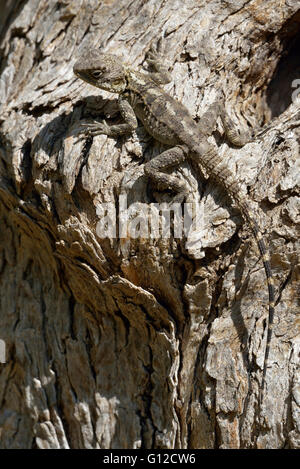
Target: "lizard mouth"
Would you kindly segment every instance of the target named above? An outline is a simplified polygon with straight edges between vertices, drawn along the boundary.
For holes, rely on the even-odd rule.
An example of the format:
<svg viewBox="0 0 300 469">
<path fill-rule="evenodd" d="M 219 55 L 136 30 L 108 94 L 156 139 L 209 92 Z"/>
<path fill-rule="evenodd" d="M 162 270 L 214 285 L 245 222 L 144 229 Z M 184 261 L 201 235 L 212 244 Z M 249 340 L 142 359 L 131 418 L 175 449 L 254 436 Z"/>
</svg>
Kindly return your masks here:
<svg viewBox="0 0 300 469">
<path fill-rule="evenodd" d="M 75 69 L 73 69 L 73 74 L 74 72 L 75 76 L 85 81 L 89 80 L 88 79 L 88 77 L 87 77 L 82 73 L 79 71 Z"/>
<path fill-rule="evenodd" d="M 75 75 L 75 76 L 88 83 L 94 86 L 98 86 L 97 81 L 91 78 L 87 75 L 86 74 L 81 72 L 77 70 L 73 70 Z"/>
</svg>

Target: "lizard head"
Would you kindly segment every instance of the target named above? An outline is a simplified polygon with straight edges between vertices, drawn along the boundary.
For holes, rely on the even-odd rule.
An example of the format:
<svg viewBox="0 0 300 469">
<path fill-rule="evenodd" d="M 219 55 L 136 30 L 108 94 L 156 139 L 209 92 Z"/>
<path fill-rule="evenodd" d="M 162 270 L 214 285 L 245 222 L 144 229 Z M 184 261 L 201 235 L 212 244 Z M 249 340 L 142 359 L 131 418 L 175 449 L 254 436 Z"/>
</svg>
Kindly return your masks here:
<svg viewBox="0 0 300 469">
<path fill-rule="evenodd" d="M 126 81 L 124 68 L 121 59 L 115 55 L 101 53 L 100 51 L 95 49 L 89 51 L 77 60 L 73 68 L 74 74 L 78 77 L 90 84 L 97 87 L 110 92 L 120 93 L 126 89 Z"/>
</svg>

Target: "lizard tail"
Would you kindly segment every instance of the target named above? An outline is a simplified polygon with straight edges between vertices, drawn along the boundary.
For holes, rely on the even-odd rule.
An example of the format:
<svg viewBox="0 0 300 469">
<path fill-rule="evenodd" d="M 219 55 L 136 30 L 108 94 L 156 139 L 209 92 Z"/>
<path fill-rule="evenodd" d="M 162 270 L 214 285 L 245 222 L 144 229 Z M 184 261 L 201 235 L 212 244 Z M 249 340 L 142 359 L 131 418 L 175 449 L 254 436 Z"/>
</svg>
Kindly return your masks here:
<svg viewBox="0 0 300 469">
<path fill-rule="evenodd" d="M 242 191 L 239 183 L 233 174 L 220 158 L 218 154 L 215 150 L 212 145 L 208 144 L 202 149 L 196 141 L 195 145 L 190 145 L 194 154 L 198 157 L 201 164 L 208 171 L 209 175 L 225 188 L 226 191 L 236 203 L 245 219 L 248 223 L 255 237 L 262 259 L 266 275 L 268 286 L 268 315 L 267 338 L 264 359 L 262 383 L 259 401 L 262 404 L 265 387 L 265 381 L 271 341 L 275 305 L 274 284 L 270 261 L 269 252 L 265 245 L 261 231 L 256 220 L 257 216 L 252 210 L 251 206 Z"/>
<path fill-rule="evenodd" d="M 265 389 L 265 385 L 268 361 L 269 356 L 273 325 L 274 318 L 275 300 L 274 282 L 271 268 L 269 251 L 266 246 L 259 226 L 251 209 L 246 201 L 235 192 L 234 198 L 242 213 L 249 225 L 255 237 L 262 259 L 266 275 L 268 288 L 268 313 L 267 336 L 264 359 L 262 383 L 259 401 L 262 405 Z"/>
</svg>

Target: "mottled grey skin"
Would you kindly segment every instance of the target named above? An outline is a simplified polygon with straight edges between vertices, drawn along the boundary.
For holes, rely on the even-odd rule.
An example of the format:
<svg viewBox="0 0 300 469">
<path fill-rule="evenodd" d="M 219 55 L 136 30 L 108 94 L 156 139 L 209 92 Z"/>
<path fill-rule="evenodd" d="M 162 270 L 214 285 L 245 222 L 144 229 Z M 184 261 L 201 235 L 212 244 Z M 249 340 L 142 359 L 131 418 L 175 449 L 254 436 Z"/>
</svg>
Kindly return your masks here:
<svg viewBox="0 0 300 469">
<path fill-rule="evenodd" d="M 152 48 L 148 55 L 147 60 L 156 70 L 152 73 L 146 73 L 135 70 L 123 63 L 119 57 L 102 53 L 98 50 L 92 50 L 79 59 L 74 66 L 75 75 L 96 87 L 119 94 L 119 108 L 125 123 L 118 125 L 108 126 L 105 122 L 101 123 L 95 122 L 86 126 L 85 132 L 90 135 L 105 134 L 109 136 L 116 136 L 133 133 L 137 126 L 137 118 L 141 121 L 148 132 L 157 140 L 171 147 L 144 165 L 145 174 L 160 188 L 170 189 L 177 194 L 173 201 L 183 201 L 188 193 L 188 187 L 176 177 L 165 173 L 165 170 L 177 166 L 187 158 L 198 160 L 201 165 L 216 182 L 221 185 L 237 204 L 242 214 L 250 226 L 254 234 L 261 254 L 265 269 L 268 283 L 269 299 L 269 315 L 267 339 L 260 401 L 262 402 L 272 330 L 274 311 L 274 285 L 271 270 L 269 256 L 257 222 L 259 213 L 253 213 L 252 204 L 244 195 L 237 180 L 233 174 L 224 164 L 214 147 L 207 139 L 215 126 L 216 119 L 220 115 L 227 136 L 234 145 L 242 146 L 248 138 L 247 134 L 242 134 L 236 131 L 232 123 L 223 110 L 222 104 L 214 103 L 202 118 L 200 123 L 196 124 L 186 107 L 166 93 L 160 85 L 170 82 L 170 76 L 161 58 Z"/>
</svg>

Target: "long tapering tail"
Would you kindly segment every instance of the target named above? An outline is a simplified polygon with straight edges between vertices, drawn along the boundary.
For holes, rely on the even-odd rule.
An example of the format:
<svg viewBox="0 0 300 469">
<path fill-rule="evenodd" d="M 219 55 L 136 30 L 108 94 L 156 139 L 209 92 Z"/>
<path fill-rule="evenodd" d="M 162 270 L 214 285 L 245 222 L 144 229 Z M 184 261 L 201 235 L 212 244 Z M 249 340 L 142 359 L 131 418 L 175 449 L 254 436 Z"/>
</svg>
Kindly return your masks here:
<svg viewBox="0 0 300 469">
<path fill-rule="evenodd" d="M 262 383 L 261 386 L 259 402 L 262 403 L 265 389 L 265 381 L 267 370 L 272 332 L 275 305 L 274 284 L 270 262 L 269 251 L 266 247 L 260 228 L 256 220 L 258 214 L 253 212 L 251 205 L 242 191 L 239 183 L 233 174 L 224 163 L 212 145 L 208 143 L 205 144 L 205 151 L 201 147 L 197 141 L 195 145 L 191 145 L 194 153 L 202 166 L 209 172 L 210 176 L 216 180 L 216 182 L 222 185 L 230 196 L 236 203 L 245 219 L 248 223 L 255 237 L 262 259 L 266 275 L 268 286 L 268 315 L 267 336 L 264 359 Z"/>
<path fill-rule="evenodd" d="M 262 259 L 266 275 L 268 287 L 268 297 L 269 295 L 268 306 L 269 311 L 268 316 L 267 335 L 264 359 L 263 371 L 263 375 L 260 396 L 260 403 L 262 403 L 264 395 L 268 362 L 272 333 L 274 317 L 275 304 L 275 300 L 274 281 L 273 279 L 270 261 L 269 250 L 267 249 L 257 222 L 245 202 L 243 202 L 241 209 L 251 228 L 256 239 L 257 243 Z"/>
</svg>

